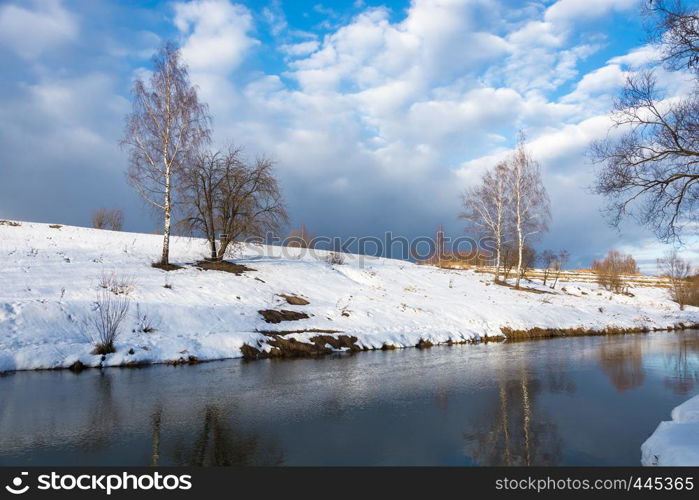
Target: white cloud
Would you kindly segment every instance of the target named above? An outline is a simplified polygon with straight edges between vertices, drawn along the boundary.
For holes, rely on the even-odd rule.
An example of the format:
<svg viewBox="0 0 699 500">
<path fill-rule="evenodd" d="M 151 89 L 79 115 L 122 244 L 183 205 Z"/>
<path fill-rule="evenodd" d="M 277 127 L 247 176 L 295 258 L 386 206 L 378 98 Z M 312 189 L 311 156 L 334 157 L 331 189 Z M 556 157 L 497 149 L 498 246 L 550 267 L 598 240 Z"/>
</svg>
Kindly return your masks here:
<svg viewBox="0 0 699 500">
<path fill-rule="evenodd" d="M 638 7 L 641 3 L 637 0 L 558 0 L 546 10 L 545 19 L 552 22 L 575 22 L 581 20 L 587 20 L 597 18 L 607 14 L 613 11 L 620 11 Z"/>
<path fill-rule="evenodd" d="M 661 52 L 657 46 L 651 45 L 645 45 L 632 50 L 626 54 L 611 58 L 608 63 L 626 65 L 632 68 L 639 68 L 651 63 L 658 62 L 661 58 Z"/>
<path fill-rule="evenodd" d="M 587 100 L 601 93 L 616 93 L 624 83 L 627 77 L 628 73 L 622 70 L 620 66 L 616 64 L 609 64 L 585 74 L 578 82 L 573 92 L 560 99 L 564 102 L 571 102 Z"/>
<path fill-rule="evenodd" d="M 240 65 L 246 56 L 248 50 L 260 42 L 248 35 L 253 27 L 252 15 L 245 6 L 231 3 L 227 0 L 196 0 L 188 3 L 178 3 L 174 5 L 175 14 L 174 23 L 183 36 L 187 37 L 182 49 L 183 56 L 193 72 L 210 72 L 220 74 L 228 74 Z"/>
<path fill-rule="evenodd" d="M 290 56 L 295 57 L 306 56 L 316 51 L 319 47 L 319 42 L 315 40 L 311 40 L 292 44 L 284 44 L 280 46 L 280 50 L 284 53 Z"/>
<path fill-rule="evenodd" d="M 24 2 L 20 5 L 6 4 L 0 7 L 0 44 L 6 46 L 24 59 L 34 59 L 46 51 L 54 49 L 63 44 L 77 40 L 79 29 L 77 17 L 62 6 L 60 0 L 42 0 L 40 1 Z"/>
</svg>

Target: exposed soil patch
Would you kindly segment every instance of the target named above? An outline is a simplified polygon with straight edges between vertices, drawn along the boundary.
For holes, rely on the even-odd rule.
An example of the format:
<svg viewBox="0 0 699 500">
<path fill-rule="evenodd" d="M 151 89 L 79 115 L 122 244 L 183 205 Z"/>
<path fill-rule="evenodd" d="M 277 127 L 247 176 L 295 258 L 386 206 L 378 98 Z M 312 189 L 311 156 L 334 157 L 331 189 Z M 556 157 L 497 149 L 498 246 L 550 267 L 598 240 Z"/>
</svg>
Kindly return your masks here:
<svg viewBox="0 0 699 500">
<path fill-rule="evenodd" d="M 255 330 L 258 332 L 269 336 L 274 335 L 285 335 L 301 333 L 341 333 L 341 330 L 325 329 L 299 329 L 297 330 L 281 330 L 277 331 L 273 330 Z"/>
<path fill-rule="evenodd" d="M 295 305 L 307 305 L 311 303 L 307 300 L 303 298 L 294 295 L 282 294 L 278 294 L 278 296 L 284 298 L 288 304 Z"/>
<path fill-rule="evenodd" d="M 222 260 L 218 261 L 203 260 L 196 263 L 197 268 L 204 270 L 222 271 L 241 276 L 244 272 L 257 271 L 244 265 Z"/>
<path fill-rule="evenodd" d="M 0 226 L 3 225 L 5 225 L 13 227 L 18 227 L 22 225 L 18 222 L 6 220 L 0 220 Z"/>
<path fill-rule="evenodd" d="M 49 228 L 54 229 L 61 229 L 62 227 L 62 225 L 58 224 L 52 224 L 54 225 L 49 225 Z"/>
<path fill-rule="evenodd" d="M 356 352 L 364 350 L 356 344 L 357 337 L 346 335 L 340 335 L 336 336 L 328 335 L 317 335 L 309 339 L 310 343 L 303 342 L 293 339 L 286 339 L 282 335 L 272 334 L 266 334 L 270 339 L 266 342 L 273 348 L 268 351 L 262 350 L 259 345 L 256 347 L 245 343 L 241 348 L 244 359 L 285 358 L 311 357 L 329 354 L 341 350 L 351 352 Z"/>
<path fill-rule="evenodd" d="M 267 323 L 272 323 L 276 324 L 285 321 L 294 321 L 309 318 L 308 314 L 300 312 L 288 310 L 259 310 L 258 313 L 261 314 Z"/>
<path fill-rule="evenodd" d="M 533 293 L 538 294 L 555 294 L 552 292 L 531 288 L 520 286 L 520 288 L 517 288 L 513 285 L 505 281 L 500 280 L 496 282 L 492 282 L 498 285 L 507 287 L 515 290 Z"/>
<path fill-rule="evenodd" d="M 183 266 L 179 266 L 174 264 L 168 263 L 169 264 L 164 264 L 157 262 L 159 263 L 153 263 L 150 265 L 154 268 L 159 269 L 166 271 L 173 271 L 181 269 L 183 269 Z"/>
</svg>

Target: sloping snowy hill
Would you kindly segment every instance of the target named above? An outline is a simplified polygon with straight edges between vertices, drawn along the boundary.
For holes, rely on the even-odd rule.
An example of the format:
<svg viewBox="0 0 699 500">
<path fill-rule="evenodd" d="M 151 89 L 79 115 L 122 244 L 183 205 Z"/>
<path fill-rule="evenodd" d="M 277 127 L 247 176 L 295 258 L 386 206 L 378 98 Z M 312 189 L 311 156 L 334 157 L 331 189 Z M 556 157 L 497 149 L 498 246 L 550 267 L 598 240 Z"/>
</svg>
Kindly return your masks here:
<svg viewBox="0 0 699 500">
<path fill-rule="evenodd" d="M 150 267 L 160 254 L 161 236 L 34 223 L 0 221 L 0 371 L 66 367 L 78 361 L 88 366 L 239 357 L 244 343 L 263 351 L 271 350 L 269 331 L 304 331 L 284 334 L 284 338 L 308 342 L 320 330 L 334 331 L 328 336 L 356 336 L 356 348 L 413 347 L 421 341 L 433 343 L 460 342 L 487 336 L 502 336 L 502 327 L 518 330 L 541 328 L 619 329 L 662 328 L 699 323 L 699 309 L 689 307 L 685 312 L 667 298 L 667 290 L 645 287 L 632 288 L 633 297 L 611 294 L 590 283 L 566 283 L 552 293 L 533 293 L 490 284 L 490 276 L 470 271 L 440 269 L 396 260 L 346 256 L 344 265 L 325 262 L 325 254 L 299 256 L 300 250 L 275 247 L 246 246 L 237 262 L 255 269 L 238 275 L 221 271 L 199 269 L 195 264 L 207 254 L 205 241 L 199 239 L 173 238 L 170 261 L 185 267 L 169 272 Z M 100 275 L 114 272 L 130 281 L 130 308 L 113 354 L 94 356 L 89 320 L 94 313 Z M 273 324 L 265 322 L 259 310 L 292 310 L 307 314 L 309 318 Z M 308 305 L 289 305 L 282 293 L 307 299 Z M 541 285 L 527 284 L 540 290 L 552 292 Z"/>
</svg>

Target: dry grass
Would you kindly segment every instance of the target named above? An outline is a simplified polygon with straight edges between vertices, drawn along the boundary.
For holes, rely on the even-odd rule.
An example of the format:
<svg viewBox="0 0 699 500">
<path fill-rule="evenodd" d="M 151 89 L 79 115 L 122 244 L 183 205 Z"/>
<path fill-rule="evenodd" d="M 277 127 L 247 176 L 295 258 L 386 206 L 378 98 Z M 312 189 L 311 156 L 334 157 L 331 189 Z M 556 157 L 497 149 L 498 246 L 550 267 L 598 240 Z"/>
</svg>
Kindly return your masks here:
<svg viewBox="0 0 699 500">
<path fill-rule="evenodd" d="M 311 304 L 308 300 L 294 295 L 284 294 L 278 294 L 278 296 L 284 298 L 288 304 L 293 305 L 301 305 L 299 306 Z"/>
<path fill-rule="evenodd" d="M 679 323 L 678 325 L 657 329 L 659 328 L 651 329 L 647 327 L 636 327 L 624 328 L 608 327 L 601 330 L 581 328 L 541 328 L 537 327 L 525 330 L 517 330 L 506 327 L 501 328 L 502 333 L 507 336 L 507 341 L 525 340 L 560 337 L 579 336 L 595 336 L 624 334 L 645 333 L 652 331 L 666 331 L 690 329 L 695 329 L 699 328 L 699 324 L 687 324 Z"/>
</svg>

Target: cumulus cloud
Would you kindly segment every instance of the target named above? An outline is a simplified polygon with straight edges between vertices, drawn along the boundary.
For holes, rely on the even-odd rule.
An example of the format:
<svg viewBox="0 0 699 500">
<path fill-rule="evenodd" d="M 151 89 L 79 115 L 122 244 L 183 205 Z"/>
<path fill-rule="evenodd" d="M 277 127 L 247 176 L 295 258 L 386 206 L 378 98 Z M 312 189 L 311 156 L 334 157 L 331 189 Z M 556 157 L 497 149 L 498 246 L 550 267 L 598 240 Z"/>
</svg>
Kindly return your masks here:
<svg viewBox="0 0 699 500">
<path fill-rule="evenodd" d="M 63 44 L 75 41 L 79 32 L 79 24 L 76 16 L 64 8 L 60 0 L 35 0 L 35 1 L 17 4 L 10 3 L 0 6 L 0 44 L 4 45 L 21 57 L 27 59 L 33 59 L 45 52 L 56 48 Z"/>
<path fill-rule="evenodd" d="M 193 72 L 209 72 L 228 74 L 240 65 L 249 49 L 260 42 L 249 36 L 253 26 L 252 14 L 245 6 L 224 0 L 196 0 L 191 2 L 174 4 L 174 24 L 186 39 L 182 49 L 183 56 Z"/>
<path fill-rule="evenodd" d="M 232 0 L 196 0 L 163 6 L 176 30 L 193 80 L 214 115 L 215 146 L 244 145 L 250 157 L 263 152 L 274 158 L 294 223 L 305 222 L 315 233 L 333 235 L 378 234 L 387 229 L 410 236 L 429 233 L 441 222 L 453 233 L 460 232 L 458 194 L 488 167 L 511 151 L 516 130 L 525 128 L 534 154 L 540 159 L 552 200 L 554 219 L 552 231 L 541 244 L 553 248 L 566 247 L 577 255 L 573 265 L 584 265 L 614 245 L 620 235 L 606 227 L 598 211 L 602 201 L 588 191 L 594 172 L 584 157 L 588 143 L 606 133 L 610 123 L 604 113 L 627 72 L 653 62 L 653 47 L 636 47 L 600 61 L 603 42 L 592 22 L 633 7 L 632 0 L 611 1 L 528 3 L 505 10 L 497 0 L 412 0 L 406 11 L 394 12 L 387 7 L 357 3 L 343 12 L 326 12 L 320 3 L 318 9 L 334 23 L 312 33 L 294 26 L 280 2 L 245 6 Z M 128 76 L 148 76 L 142 60 L 124 67 L 124 54 L 143 52 L 162 32 L 151 25 L 132 32 L 155 34 L 137 47 L 125 42 L 105 57 L 122 75 L 122 80 L 102 69 L 30 74 L 0 100 L 0 145 L 16 169 L 45 172 L 55 164 L 66 178 L 56 184 L 69 193 L 88 170 L 96 183 L 114 182 L 125 166 L 124 153 L 115 149 L 127 103 Z M 0 190 L 0 209 L 6 214 L 30 209 L 11 192 L 22 192 L 20 175 Z M 57 2 L 11 5 L 37 16 L 63 6 Z M 82 39 L 76 23 L 74 31 L 54 31 L 54 46 Z M 643 244 L 646 233 L 631 224 L 623 234 L 628 241 Z M 50 48 L 37 42 L 38 49 L 26 49 L 21 57 L 42 59 Z M 666 76 L 671 93 L 683 85 L 681 75 Z M 278 58 L 269 68 L 255 56 L 263 51 Z M 97 195 L 79 205 L 83 212 L 96 203 Z M 579 37 L 578 25 L 586 23 L 586 36 Z M 10 35 L 0 32 L 0 44 Z M 7 9 L 0 7 L 0 24 Z M 45 199 L 59 199 L 45 191 Z"/>
</svg>

